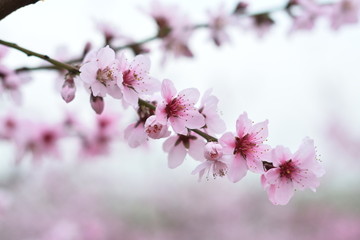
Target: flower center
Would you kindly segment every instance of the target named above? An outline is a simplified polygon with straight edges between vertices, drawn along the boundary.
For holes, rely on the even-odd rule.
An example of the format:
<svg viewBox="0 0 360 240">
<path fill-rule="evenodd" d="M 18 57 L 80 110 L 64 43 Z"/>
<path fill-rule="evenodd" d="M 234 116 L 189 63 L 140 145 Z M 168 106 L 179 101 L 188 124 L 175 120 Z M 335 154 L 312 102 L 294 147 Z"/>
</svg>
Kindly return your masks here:
<svg viewBox="0 0 360 240">
<path fill-rule="evenodd" d="M 50 131 L 45 131 L 47 132 L 44 132 L 42 136 L 42 140 L 44 144 L 49 146 L 53 144 L 55 141 L 55 137 L 54 133 Z"/>
<path fill-rule="evenodd" d="M 115 76 L 113 70 L 109 67 L 107 67 L 103 69 L 98 69 L 96 79 L 105 86 L 108 86 L 109 82 L 114 81 L 116 77 Z"/>
<path fill-rule="evenodd" d="M 292 174 L 298 169 L 294 165 L 292 161 L 292 159 L 289 160 L 281 165 L 280 166 L 280 177 L 284 177 L 290 179 L 291 181 L 292 177 Z"/>
<path fill-rule="evenodd" d="M 146 130 L 147 135 L 148 134 L 152 134 L 150 133 L 156 134 L 160 132 L 162 130 L 163 126 L 160 124 L 156 124 L 154 125 L 148 126 Z"/>
<path fill-rule="evenodd" d="M 172 117 L 178 117 L 180 114 L 180 112 L 185 110 L 185 104 L 184 106 L 179 98 L 174 98 L 170 103 L 166 105 L 165 111 L 167 115 L 167 118 Z"/>
<path fill-rule="evenodd" d="M 236 145 L 233 154 L 240 154 L 245 160 L 247 156 L 252 150 L 256 145 L 256 143 L 253 143 L 250 138 L 250 136 L 251 135 L 247 134 L 241 138 L 237 137 L 235 138 L 236 140 Z"/>
<path fill-rule="evenodd" d="M 135 81 L 138 80 L 139 80 L 138 75 L 134 72 L 130 70 L 127 70 L 123 72 L 123 85 L 128 87 L 132 87 L 133 86 Z"/>
</svg>

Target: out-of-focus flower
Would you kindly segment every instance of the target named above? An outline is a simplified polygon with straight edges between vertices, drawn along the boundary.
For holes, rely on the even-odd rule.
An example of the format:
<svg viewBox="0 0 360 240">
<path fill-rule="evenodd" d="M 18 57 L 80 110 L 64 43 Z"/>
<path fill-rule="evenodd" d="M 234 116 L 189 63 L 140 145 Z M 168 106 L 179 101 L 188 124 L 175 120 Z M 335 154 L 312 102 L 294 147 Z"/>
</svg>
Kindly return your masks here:
<svg viewBox="0 0 360 240">
<path fill-rule="evenodd" d="M 340 28 L 342 26 L 348 24 L 354 24 L 358 22 L 359 21 L 360 9 L 360 1 L 358 0 L 341 0 L 340 2 L 333 4 L 330 15 L 330 19 L 332 28 L 336 30 Z"/>
<path fill-rule="evenodd" d="M 302 190 L 309 188 L 314 192 L 320 183 L 319 179 L 325 172 L 316 157 L 314 144 L 313 140 L 306 138 L 296 153 L 292 154 L 289 149 L 282 146 L 278 146 L 269 153 L 270 160 L 273 165 L 266 173 L 262 175 L 261 180 L 262 184 L 267 191 L 270 201 L 274 204 L 284 205 L 287 204 L 293 195 L 295 190 Z"/>
<path fill-rule="evenodd" d="M 211 38 L 217 46 L 220 46 L 225 43 L 230 42 L 230 37 L 228 33 L 226 32 L 226 28 L 232 24 L 233 22 L 233 16 L 228 13 L 224 7 L 224 5 L 223 4 L 214 11 L 210 11 L 208 12 L 209 18 L 209 26 Z"/>
<path fill-rule="evenodd" d="M 192 57 L 193 55 L 188 45 L 189 39 L 193 32 L 192 25 L 190 21 L 188 16 L 180 11 L 177 6 L 170 6 L 164 5 L 157 1 L 153 1 L 151 7 L 149 14 L 155 21 L 158 27 L 158 35 L 162 40 L 161 45 L 165 52 L 171 52 L 176 57 L 184 56 L 187 57 Z"/>
<path fill-rule="evenodd" d="M 268 135 L 267 120 L 263 122 L 253 125 L 252 121 L 248 118 L 247 113 L 243 113 L 237 120 L 236 125 L 236 136 L 230 132 L 225 133 L 220 139 L 219 141 L 223 147 L 224 154 L 230 155 L 232 159 L 228 174 L 231 181 L 236 182 L 243 178 L 246 174 L 248 169 L 254 172 L 259 173 L 263 172 L 262 158 L 264 154 L 271 148 L 267 145 L 263 144 Z"/>
<path fill-rule="evenodd" d="M 202 128 L 205 124 L 204 118 L 194 106 L 198 100 L 200 94 L 198 90 L 194 88 L 190 88 L 183 90 L 178 93 L 173 84 L 170 80 L 164 80 L 162 84 L 162 88 L 161 92 L 163 99 L 162 103 L 157 106 L 155 114 L 156 114 L 156 119 L 160 124 L 167 125 L 169 121 L 170 124 L 175 132 L 179 134 L 186 135 L 188 130 L 186 128 L 195 129 Z"/>
</svg>

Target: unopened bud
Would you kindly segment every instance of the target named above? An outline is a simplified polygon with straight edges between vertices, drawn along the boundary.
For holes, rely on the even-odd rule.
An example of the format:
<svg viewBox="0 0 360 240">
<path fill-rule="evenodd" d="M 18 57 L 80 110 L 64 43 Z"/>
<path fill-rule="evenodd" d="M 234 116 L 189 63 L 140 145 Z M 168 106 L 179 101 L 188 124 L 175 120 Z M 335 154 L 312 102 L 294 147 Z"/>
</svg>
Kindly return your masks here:
<svg viewBox="0 0 360 240">
<path fill-rule="evenodd" d="M 207 160 L 216 161 L 220 159 L 223 155 L 223 149 L 221 145 L 219 143 L 215 142 L 210 142 L 206 144 L 204 150 L 204 156 Z"/>
<path fill-rule="evenodd" d="M 75 97 L 76 88 L 73 77 L 69 75 L 67 75 L 63 84 L 61 91 L 61 95 L 65 102 L 68 103 L 72 101 Z"/>
<path fill-rule="evenodd" d="M 91 93 L 90 97 L 90 101 L 92 109 L 98 114 L 101 114 L 103 112 L 104 108 L 104 102 L 103 97 L 99 96 L 95 96 Z"/>
</svg>

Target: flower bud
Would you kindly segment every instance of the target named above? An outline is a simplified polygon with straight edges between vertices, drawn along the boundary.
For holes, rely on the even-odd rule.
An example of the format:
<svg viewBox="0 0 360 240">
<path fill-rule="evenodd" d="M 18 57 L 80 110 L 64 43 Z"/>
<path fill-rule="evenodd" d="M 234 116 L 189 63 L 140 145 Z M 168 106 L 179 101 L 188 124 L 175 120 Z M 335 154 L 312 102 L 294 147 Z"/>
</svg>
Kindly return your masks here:
<svg viewBox="0 0 360 240">
<path fill-rule="evenodd" d="M 219 143 L 215 142 L 210 142 L 206 144 L 204 150 L 204 156 L 207 160 L 216 161 L 222 158 L 223 154 L 223 149 L 221 145 Z"/>
<path fill-rule="evenodd" d="M 65 102 L 68 103 L 72 101 L 75 97 L 76 88 L 73 77 L 71 76 L 66 76 L 66 78 L 62 87 L 61 91 L 61 95 Z"/>
<path fill-rule="evenodd" d="M 91 93 L 90 97 L 90 101 L 92 109 L 98 114 L 101 114 L 103 112 L 104 108 L 104 102 L 103 97 L 99 96 L 95 96 Z"/>
</svg>

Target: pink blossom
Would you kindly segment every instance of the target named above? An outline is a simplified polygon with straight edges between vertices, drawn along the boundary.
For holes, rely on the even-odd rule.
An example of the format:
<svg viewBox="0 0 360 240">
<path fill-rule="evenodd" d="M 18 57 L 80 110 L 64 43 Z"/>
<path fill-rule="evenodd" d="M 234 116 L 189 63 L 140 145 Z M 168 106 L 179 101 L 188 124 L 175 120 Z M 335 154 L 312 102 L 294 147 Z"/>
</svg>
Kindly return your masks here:
<svg viewBox="0 0 360 240">
<path fill-rule="evenodd" d="M 204 156 L 206 160 L 195 168 L 192 172 L 192 174 L 199 174 L 199 182 L 202 178 L 203 176 L 207 171 L 207 178 L 209 177 L 210 171 L 215 179 L 218 176 L 222 177 L 226 175 L 227 173 L 228 165 L 227 167 L 228 162 L 224 159 L 223 154 L 223 147 L 218 143 L 214 142 L 210 142 L 205 145 L 204 150 Z"/>
<path fill-rule="evenodd" d="M 236 136 L 230 132 L 225 133 L 220 139 L 219 141 L 223 147 L 224 154 L 229 154 L 232 158 L 230 167 L 229 168 L 229 177 L 231 181 L 236 182 L 243 178 L 246 174 L 248 169 L 257 173 L 263 172 L 262 160 L 264 153 L 270 149 L 267 145 L 263 144 L 268 135 L 267 120 L 263 122 L 253 125 L 252 121 L 248 117 L 246 111 L 237 119 L 236 126 Z"/>
<path fill-rule="evenodd" d="M 204 94 L 201 100 L 199 111 L 204 117 L 205 119 L 205 125 L 203 129 L 210 135 L 223 133 L 226 129 L 225 123 L 221 118 L 218 112 L 218 108 L 217 106 L 219 101 L 218 98 L 211 94 L 212 89 L 208 89 Z"/>
<path fill-rule="evenodd" d="M 358 22 L 359 21 L 360 9 L 360 1 L 358 0 L 341 0 L 340 2 L 336 3 L 333 5 L 331 10 L 330 17 L 331 25 L 333 29 L 337 29 L 346 24 L 354 24 Z"/>
<path fill-rule="evenodd" d="M 151 138 L 155 139 L 166 138 L 164 137 L 169 137 L 171 133 L 172 132 L 168 131 L 168 126 L 166 125 L 160 124 L 160 123 L 156 121 L 156 117 L 155 115 L 151 115 L 146 121 L 144 126 L 146 134 Z"/>
<path fill-rule="evenodd" d="M 105 46 L 107 47 L 102 48 L 96 52 L 90 52 L 85 59 L 83 64 L 80 69 L 80 77 L 83 82 L 91 89 L 92 94 L 96 97 L 104 97 L 108 94 L 115 98 L 121 98 L 122 94 L 120 89 L 117 84 L 118 81 L 121 81 L 122 77 L 122 73 L 119 69 L 119 61 L 115 57 L 115 53 L 109 46 Z"/>
<path fill-rule="evenodd" d="M 133 106 L 137 106 L 139 97 L 152 94 L 155 92 L 160 90 L 160 82 L 149 75 L 150 65 L 150 58 L 144 55 L 139 55 L 135 57 L 133 61 L 129 63 L 125 57 L 124 53 L 119 55 L 120 68 L 121 73 L 122 71 L 123 78 L 119 78 L 117 83 L 123 93 L 123 100 Z"/>
<path fill-rule="evenodd" d="M 302 190 L 309 188 L 314 192 L 319 185 L 319 179 L 325 172 L 316 157 L 314 143 L 310 138 L 305 138 L 298 151 L 293 155 L 290 150 L 282 146 L 278 146 L 269 153 L 271 163 L 273 164 L 261 178 L 262 184 L 267 191 L 270 201 L 274 204 L 284 205 L 287 204 L 293 195 L 295 190 Z"/>
<path fill-rule="evenodd" d="M 20 127 L 16 134 L 15 141 L 18 149 L 17 154 L 16 160 L 19 161 L 28 153 L 31 153 L 34 161 L 38 161 L 42 159 L 43 156 L 52 156 L 56 158 L 60 158 L 59 143 L 60 139 L 65 136 L 64 130 L 61 125 L 52 125 L 40 123 L 35 123 L 24 119 L 21 123 Z"/>
<path fill-rule="evenodd" d="M 180 134 L 173 136 L 169 137 L 163 144 L 163 150 L 168 153 L 168 168 L 175 168 L 182 164 L 185 159 L 186 155 L 189 154 L 193 158 L 200 161 L 204 159 L 203 152 L 205 144 L 203 139 L 191 134 L 185 135 L 181 135 Z"/>
<path fill-rule="evenodd" d="M 233 16 L 230 15 L 225 9 L 223 4 L 222 4 L 214 11 L 209 11 L 208 14 L 210 19 L 209 20 L 209 28 L 211 37 L 214 42 L 217 46 L 221 46 L 223 44 L 227 42 L 230 42 L 230 38 L 227 32 L 226 33 L 226 28 L 233 23 Z"/>
<path fill-rule="evenodd" d="M 79 134 L 82 138 L 82 146 L 80 154 L 81 156 L 92 157 L 96 157 L 100 155 L 109 154 L 111 145 L 120 135 L 119 130 L 119 117 L 115 114 L 106 113 L 101 115 L 97 115 L 95 122 L 95 126 L 91 128 L 91 132 L 89 129 L 81 129 Z"/>
<path fill-rule="evenodd" d="M 173 84 L 170 80 L 164 80 L 162 84 L 162 88 L 161 92 L 163 99 L 162 103 L 157 106 L 155 114 L 156 114 L 156 119 L 160 124 L 167 125 L 169 121 L 173 129 L 176 133 L 186 135 L 188 130 L 187 128 L 193 129 L 202 128 L 205 124 L 204 118 L 194 106 L 198 100 L 200 94 L 198 90 L 194 88 L 189 88 L 181 91 L 176 95 L 177 91 Z"/>
</svg>

